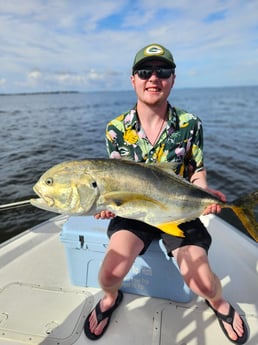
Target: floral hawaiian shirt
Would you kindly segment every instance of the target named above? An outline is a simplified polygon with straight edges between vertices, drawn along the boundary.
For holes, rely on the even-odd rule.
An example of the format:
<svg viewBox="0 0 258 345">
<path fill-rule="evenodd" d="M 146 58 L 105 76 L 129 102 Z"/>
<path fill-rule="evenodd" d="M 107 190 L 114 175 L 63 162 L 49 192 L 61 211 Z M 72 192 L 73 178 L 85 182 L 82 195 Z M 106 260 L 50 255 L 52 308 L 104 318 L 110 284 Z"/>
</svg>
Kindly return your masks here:
<svg viewBox="0 0 258 345">
<path fill-rule="evenodd" d="M 107 150 L 110 158 L 128 159 L 140 162 L 152 163 L 159 162 L 177 162 L 175 172 L 188 179 L 193 172 L 204 170 L 203 161 L 203 133 L 201 120 L 197 117 L 181 109 L 168 105 L 167 124 L 156 143 L 152 146 L 147 137 L 142 127 L 137 114 L 136 107 L 124 113 L 108 123 L 106 130 L 106 138 Z"/>
</svg>

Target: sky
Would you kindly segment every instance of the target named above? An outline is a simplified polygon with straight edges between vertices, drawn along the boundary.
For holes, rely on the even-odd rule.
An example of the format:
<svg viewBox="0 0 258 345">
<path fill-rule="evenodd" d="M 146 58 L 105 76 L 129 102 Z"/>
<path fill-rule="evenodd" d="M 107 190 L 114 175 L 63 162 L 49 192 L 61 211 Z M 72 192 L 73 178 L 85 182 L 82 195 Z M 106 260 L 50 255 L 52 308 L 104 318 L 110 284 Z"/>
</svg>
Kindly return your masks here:
<svg viewBox="0 0 258 345">
<path fill-rule="evenodd" d="M 128 90 L 132 89 L 130 79 L 132 62 L 137 51 L 151 43 L 159 43 L 171 50 L 177 66 L 175 88 L 209 87 L 258 85 L 258 0 L 93 0 L 0 0 L 0 93 L 13 93 L 67 91 L 105 91 Z"/>
</svg>

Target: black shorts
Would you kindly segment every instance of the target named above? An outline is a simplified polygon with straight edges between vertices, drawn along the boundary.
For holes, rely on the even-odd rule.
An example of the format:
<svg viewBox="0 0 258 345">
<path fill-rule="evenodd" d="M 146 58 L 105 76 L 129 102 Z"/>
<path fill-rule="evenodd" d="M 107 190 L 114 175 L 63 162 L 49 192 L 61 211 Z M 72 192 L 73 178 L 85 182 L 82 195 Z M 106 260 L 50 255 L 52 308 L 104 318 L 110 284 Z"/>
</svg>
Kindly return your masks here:
<svg viewBox="0 0 258 345">
<path fill-rule="evenodd" d="M 211 237 L 206 228 L 200 220 L 199 218 L 188 222 L 183 223 L 178 226 L 184 233 L 185 237 L 179 237 L 173 236 L 163 232 L 157 228 L 141 221 L 125 218 L 119 217 L 115 217 L 110 221 L 108 229 L 108 236 L 111 237 L 113 233 L 122 230 L 127 230 L 133 233 L 143 241 L 144 247 L 140 254 L 141 255 L 145 253 L 151 242 L 155 239 L 162 239 L 168 255 L 172 257 L 172 251 L 180 247 L 188 245 L 195 245 L 204 248 L 207 253 L 211 244 Z"/>
</svg>

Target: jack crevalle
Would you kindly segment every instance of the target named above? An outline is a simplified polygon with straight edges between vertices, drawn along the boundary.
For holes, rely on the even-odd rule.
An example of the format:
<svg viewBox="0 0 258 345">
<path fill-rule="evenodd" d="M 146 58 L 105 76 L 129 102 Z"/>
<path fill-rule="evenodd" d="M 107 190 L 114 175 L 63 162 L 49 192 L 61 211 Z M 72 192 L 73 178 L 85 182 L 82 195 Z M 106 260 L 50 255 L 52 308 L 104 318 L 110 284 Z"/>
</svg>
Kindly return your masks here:
<svg viewBox="0 0 258 345">
<path fill-rule="evenodd" d="M 258 191 L 249 194 L 238 199 L 231 203 L 223 203 L 211 194 L 179 177 L 173 173 L 173 163 L 144 164 L 126 160 L 106 159 L 87 159 L 89 160 L 64 162 L 53 167 L 44 173 L 33 188 L 40 198 L 30 200 L 32 205 L 52 212 L 73 215 L 93 215 L 103 210 L 108 210 L 122 217 L 137 219 L 158 227 L 163 231 L 178 236 L 184 236 L 182 231 L 176 225 L 199 217 L 208 205 L 217 203 L 226 208 L 231 208 L 236 214 L 252 237 L 258 242 L 258 224 L 255 218 L 253 210 L 258 201 Z"/>
</svg>

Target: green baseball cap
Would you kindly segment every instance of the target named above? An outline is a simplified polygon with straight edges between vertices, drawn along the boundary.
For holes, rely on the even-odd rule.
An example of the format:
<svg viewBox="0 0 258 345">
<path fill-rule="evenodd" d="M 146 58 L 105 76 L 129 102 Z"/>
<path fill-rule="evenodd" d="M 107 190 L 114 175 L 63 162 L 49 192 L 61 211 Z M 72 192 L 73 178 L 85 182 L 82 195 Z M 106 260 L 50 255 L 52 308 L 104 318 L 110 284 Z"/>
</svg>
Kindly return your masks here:
<svg viewBox="0 0 258 345">
<path fill-rule="evenodd" d="M 170 51 L 163 46 L 155 43 L 146 46 L 137 52 L 134 60 L 132 70 L 135 71 L 138 66 L 146 61 L 151 60 L 159 60 L 165 62 L 173 68 L 177 67 L 176 66 L 172 55 Z"/>
</svg>

